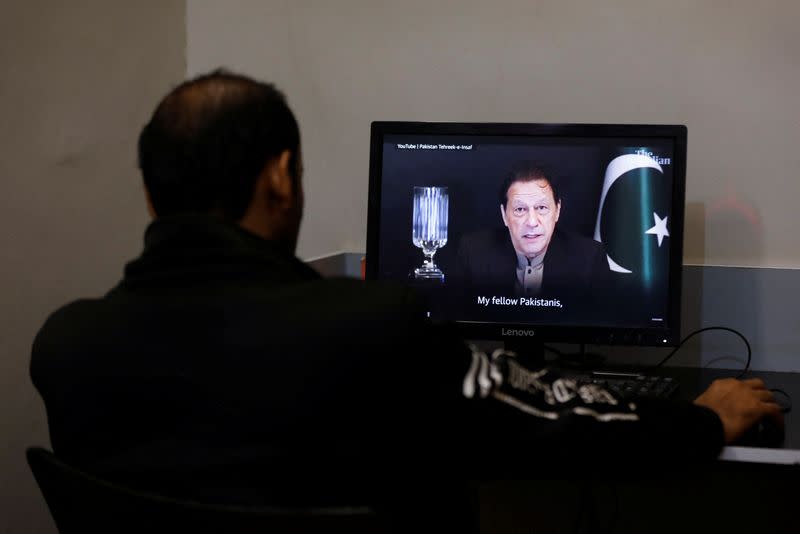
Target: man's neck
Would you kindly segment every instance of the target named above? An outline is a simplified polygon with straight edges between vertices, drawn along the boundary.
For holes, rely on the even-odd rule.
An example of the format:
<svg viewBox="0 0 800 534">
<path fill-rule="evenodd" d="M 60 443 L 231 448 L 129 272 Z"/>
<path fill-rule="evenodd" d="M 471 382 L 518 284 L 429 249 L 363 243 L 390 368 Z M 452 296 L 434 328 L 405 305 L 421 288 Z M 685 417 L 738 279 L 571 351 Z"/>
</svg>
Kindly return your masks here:
<svg viewBox="0 0 800 534">
<path fill-rule="evenodd" d="M 545 253 L 540 254 L 535 256 L 529 257 L 523 254 L 517 252 L 516 255 L 518 263 L 518 268 L 523 269 L 527 267 L 535 267 L 542 264 L 545 256 Z"/>
</svg>

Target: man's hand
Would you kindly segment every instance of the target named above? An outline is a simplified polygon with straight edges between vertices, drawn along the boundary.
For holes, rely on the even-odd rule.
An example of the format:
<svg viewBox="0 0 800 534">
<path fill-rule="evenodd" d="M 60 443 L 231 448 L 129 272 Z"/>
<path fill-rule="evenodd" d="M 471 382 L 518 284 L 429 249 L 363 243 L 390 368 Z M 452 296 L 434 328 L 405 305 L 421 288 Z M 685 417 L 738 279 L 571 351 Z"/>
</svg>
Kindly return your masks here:
<svg viewBox="0 0 800 534">
<path fill-rule="evenodd" d="M 783 417 L 779 405 L 774 402 L 774 398 L 761 379 L 736 380 L 732 378 L 715 380 L 694 402 L 697 405 L 704 406 L 716 412 L 722 421 L 726 445 L 734 442 L 752 426 L 764 417 L 770 417 L 778 424 L 783 425 Z"/>
</svg>

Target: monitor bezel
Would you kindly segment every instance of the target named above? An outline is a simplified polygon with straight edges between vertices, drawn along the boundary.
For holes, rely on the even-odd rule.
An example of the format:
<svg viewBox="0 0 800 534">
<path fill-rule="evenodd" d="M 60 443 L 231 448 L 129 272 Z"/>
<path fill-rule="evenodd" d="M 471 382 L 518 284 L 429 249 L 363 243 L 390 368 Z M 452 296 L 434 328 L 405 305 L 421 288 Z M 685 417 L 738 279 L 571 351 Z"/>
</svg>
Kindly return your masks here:
<svg viewBox="0 0 800 534">
<path fill-rule="evenodd" d="M 674 143 L 672 196 L 673 206 L 670 234 L 670 268 L 666 326 L 661 327 L 559 326 L 555 325 L 500 322 L 496 323 L 461 321 L 454 321 L 464 338 L 489 340 L 581 343 L 652 346 L 676 346 L 680 340 L 680 333 L 686 176 L 687 129 L 685 125 L 642 124 L 518 123 L 478 123 L 376 121 L 371 124 L 366 263 L 365 275 L 368 280 L 376 280 L 380 269 L 377 257 L 381 223 L 381 178 L 383 162 L 383 140 L 386 135 L 483 135 L 541 137 L 591 137 L 672 138 Z"/>
</svg>

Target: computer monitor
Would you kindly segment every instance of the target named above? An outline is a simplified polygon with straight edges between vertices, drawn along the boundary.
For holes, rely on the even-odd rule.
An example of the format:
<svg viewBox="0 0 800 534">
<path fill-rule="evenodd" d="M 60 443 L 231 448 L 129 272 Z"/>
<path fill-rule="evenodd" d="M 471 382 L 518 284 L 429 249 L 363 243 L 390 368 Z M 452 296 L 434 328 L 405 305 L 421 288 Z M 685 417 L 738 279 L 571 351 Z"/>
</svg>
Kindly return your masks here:
<svg viewBox="0 0 800 534">
<path fill-rule="evenodd" d="M 578 343 L 671 346 L 679 341 L 686 148 L 686 127 L 670 125 L 536 124 L 374 122 L 371 131 L 371 141 L 366 274 L 368 279 L 391 280 L 415 286 L 427 299 L 431 320 L 456 322 L 465 338 L 539 343 L 550 341 Z"/>
</svg>

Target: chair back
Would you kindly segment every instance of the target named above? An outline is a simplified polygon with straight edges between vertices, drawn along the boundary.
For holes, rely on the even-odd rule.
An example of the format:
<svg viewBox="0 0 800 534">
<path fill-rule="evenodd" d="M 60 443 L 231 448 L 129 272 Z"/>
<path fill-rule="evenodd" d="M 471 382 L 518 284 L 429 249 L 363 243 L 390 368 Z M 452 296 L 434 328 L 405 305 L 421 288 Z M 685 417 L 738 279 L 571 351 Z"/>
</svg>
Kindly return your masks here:
<svg viewBox="0 0 800 534">
<path fill-rule="evenodd" d="M 131 534 L 161 532 L 190 533 L 218 533 L 243 534 L 247 533 L 306 534 L 318 533 L 335 534 L 362 534 L 382 532 L 378 519 L 373 510 L 367 507 L 322 507 L 298 508 L 207 504 L 138 491 L 104 480 L 66 464 L 45 449 L 34 447 L 26 451 L 27 460 L 61 534 L 82 534 L 96 532 Z"/>
</svg>

